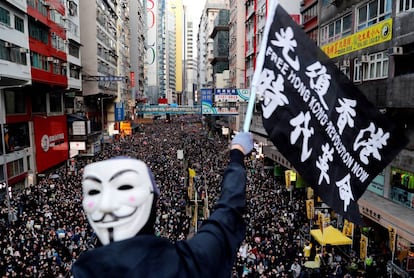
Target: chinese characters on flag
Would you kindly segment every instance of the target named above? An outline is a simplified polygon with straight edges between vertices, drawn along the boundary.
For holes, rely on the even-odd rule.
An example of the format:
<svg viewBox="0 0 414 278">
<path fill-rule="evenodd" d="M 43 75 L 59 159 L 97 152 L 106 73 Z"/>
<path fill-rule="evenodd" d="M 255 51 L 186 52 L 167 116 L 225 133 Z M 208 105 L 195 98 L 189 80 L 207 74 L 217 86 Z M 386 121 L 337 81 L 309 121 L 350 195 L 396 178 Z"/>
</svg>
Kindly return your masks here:
<svg viewBox="0 0 414 278">
<path fill-rule="evenodd" d="M 400 130 L 371 104 L 359 90 L 338 69 L 332 61 L 304 33 L 276 1 L 272 1 L 259 55 L 253 84 L 261 98 L 264 127 L 273 143 L 321 198 L 326 203 L 338 213 L 354 223 L 361 223 L 357 201 L 364 192 L 372 179 L 392 160 L 405 145 L 407 140 Z"/>
</svg>

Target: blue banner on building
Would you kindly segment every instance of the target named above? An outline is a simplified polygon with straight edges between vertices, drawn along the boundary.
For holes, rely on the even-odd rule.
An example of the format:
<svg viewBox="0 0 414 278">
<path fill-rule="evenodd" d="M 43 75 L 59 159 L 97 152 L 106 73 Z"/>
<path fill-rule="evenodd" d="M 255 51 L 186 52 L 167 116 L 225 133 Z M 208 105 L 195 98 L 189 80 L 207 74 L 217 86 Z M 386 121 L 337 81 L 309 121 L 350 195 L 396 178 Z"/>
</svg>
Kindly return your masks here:
<svg viewBox="0 0 414 278">
<path fill-rule="evenodd" d="M 120 121 L 124 121 L 125 116 L 124 107 L 124 103 L 122 102 L 116 102 L 115 105 L 115 121 L 119 122 Z"/>
</svg>

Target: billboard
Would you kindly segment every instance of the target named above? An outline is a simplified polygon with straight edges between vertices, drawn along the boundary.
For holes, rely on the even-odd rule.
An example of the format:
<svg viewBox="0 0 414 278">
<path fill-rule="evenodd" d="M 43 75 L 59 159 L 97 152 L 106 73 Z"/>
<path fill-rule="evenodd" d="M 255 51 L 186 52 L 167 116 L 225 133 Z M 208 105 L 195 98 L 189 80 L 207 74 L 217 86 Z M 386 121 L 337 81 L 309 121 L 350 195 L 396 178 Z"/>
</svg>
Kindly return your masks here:
<svg viewBox="0 0 414 278">
<path fill-rule="evenodd" d="M 37 116 L 33 117 L 34 129 L 35 146 L 36 158 L 37 172 L 41 173 L 50 168 L 66 161 L 69 157 L 69 149 L 67 129 L 66 115 L 46 117 Z"/>
<path fill-rule="evenodd" d="M 353 34 L 340 39 L 328 44 L 321 46 L 321 49 L 331 58 L 337 57 L 343 55 L 365 48 L 378 44 L 391 40 L 392 36 L 392 18 L 390 18 Z"/>
</svg>

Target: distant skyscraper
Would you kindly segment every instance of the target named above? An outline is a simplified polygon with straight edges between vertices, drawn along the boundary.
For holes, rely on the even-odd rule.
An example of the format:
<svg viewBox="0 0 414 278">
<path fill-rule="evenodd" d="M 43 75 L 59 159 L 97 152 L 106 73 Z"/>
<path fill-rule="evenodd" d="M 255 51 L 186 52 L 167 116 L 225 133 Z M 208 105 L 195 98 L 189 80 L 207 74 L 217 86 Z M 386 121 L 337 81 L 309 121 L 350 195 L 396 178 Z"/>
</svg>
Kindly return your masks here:
<svg viewBox="0 0 414 278">
<path fill-rule="evenodd" d="M 157 31 L 159 22 L 158 5 L 160 1 L 152 0 L 148 0 L 144 2 L 147 13 L 147 25 L 146 23 L 147 31 L 147 37 L 146 44 L 147 50 L 145 58 L 145 74 L 147 82 L 146 84 L 145 93 L 147 97 L 148 102 L 153 103 L 157 103 L 157 101 L 159 90 L 158 75 L 159 77 L 157 59 L 158 51 L 157 47 L 158 43 L 158 36 Z"/>
</svg>

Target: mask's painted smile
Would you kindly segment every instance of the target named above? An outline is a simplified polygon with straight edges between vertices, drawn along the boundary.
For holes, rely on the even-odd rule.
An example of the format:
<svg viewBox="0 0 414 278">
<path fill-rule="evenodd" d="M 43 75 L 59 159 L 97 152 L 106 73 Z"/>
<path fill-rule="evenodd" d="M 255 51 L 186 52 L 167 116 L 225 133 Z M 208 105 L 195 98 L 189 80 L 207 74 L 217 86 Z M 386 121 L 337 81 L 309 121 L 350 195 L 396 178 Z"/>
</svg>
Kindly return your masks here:
<svg viewBox="0 0 414 278">
<path fill-rule="evenodd" d="M 111 212 L 103 214 L 101 218 L 96 220 L 94 220 L 91 216 L 92 221 L 95 223 L 107 224 L 108 223 L 114 223 L 124 219 L 130 217 L 136 213 L 138 209 L 139 208 L 135 208 L 130 214 L 122 216 L 117 216 L 115 213 Z"/>
<path fill-rule="evenodd" d="M 136 235 L 145 225 L 149 218 L 151 212 L 154 195 L 158 193 L 151 172 L 145 163 L 139 160 L 128 158 L 116 158 L 93 163 L 86 166 L 84 170 L 82 186 L 83 186 L 83 208 L 87 215 L 89 222 L 99 238 L 101 243 L 105 245 L 113 241 L 117 241 L 127 239 Z"/>
</svg>

